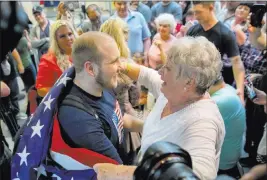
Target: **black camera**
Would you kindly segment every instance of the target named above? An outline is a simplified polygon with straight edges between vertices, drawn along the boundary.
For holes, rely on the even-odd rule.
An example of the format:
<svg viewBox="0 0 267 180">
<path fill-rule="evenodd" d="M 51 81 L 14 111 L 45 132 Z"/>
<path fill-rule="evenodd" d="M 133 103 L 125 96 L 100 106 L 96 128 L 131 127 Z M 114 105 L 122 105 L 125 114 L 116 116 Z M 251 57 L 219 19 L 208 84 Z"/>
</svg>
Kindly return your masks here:
<svg viewBox="0 0 267 180">
<path fill-rule="evenodd" d="M 263 17 L 267 10 L 267 8 L 266 4 L 254 4 L 251 9 L 251 22 L 250 24 L 255 27 L 261 28 L 262 26 L 262 21 Z"/>
<path fill-rule="evenodd" d="M 156 142 L 149 147 L 145 153 L 141 162 L 139 163 L 137 168 L 134 173 L 134 180 L 165 180 L 182 179 L 199 180 L 192 170 L 192 163 L 191 158 L 188 152 L 184 150 L 177 145 L 169 142 Z"/>
</svg>

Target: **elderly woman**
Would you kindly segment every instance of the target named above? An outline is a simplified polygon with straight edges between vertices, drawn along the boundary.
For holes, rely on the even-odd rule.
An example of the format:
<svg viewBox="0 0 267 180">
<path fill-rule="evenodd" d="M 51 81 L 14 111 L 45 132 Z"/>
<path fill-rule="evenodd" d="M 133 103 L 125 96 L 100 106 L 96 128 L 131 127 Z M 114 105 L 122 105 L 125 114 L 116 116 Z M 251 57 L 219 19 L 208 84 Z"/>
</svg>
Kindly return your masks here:
<svg viewBox="0 0 267 180">
<path fill-rule="evenodd" d="M 159 69 L 166 61 L 166 57 L 165 53 L 170 47 L 176 38 L 172 35 L 175 29 L 176 22 L 174 16 L 170 14 L 165 13 L 160 15 L 155 19 L 155 21 L 158 31 L 158 33 L 154 36 L 153 41 L 153 43 L 150 48 L 148 52 L 148 61 L 149 67 L 150 67 L 154 69 Z"/>
<path fill-rule="evenodd" d="M 171 142 L 178 145 L 188 151 L 192 159 L 194 172 L 198 175 L 200 179 L 215 179 L 217 174 L 220 154 L 225 132 L 223 120 L 217 106 L 207 92 L 209 88 L 214 82 L 221 70 L 222 66 L 219 52 L 213 44 L 203 37 L 183 37 L 173 44 L 167 53 L 168 63 L 158 71 L 134 64 L 122 64 L 122 69 L 133 79 L 144 85 L 157 97 L 157 101 L 153 109 L 147 118 L 144 125 L 134 122 L 131 123 L 124 121 L 124 127 L 135 127 L 136 130 L 143 130 L 143 135 L 141 144 L 140 157 L 141 158 L 149 146 L 154 143 L 160 141 L 164 141 Z M 124 179 L 130 179 L 136 167 L 116 166 L 108 164 L 99 164 L 94 167 L 98 174 L 98 180 L 109 179 L 118 179 L 124 176 Z"/>
<path fill-rule="evenodd" d="M 57 20 L 52 26 L 50 32 L 50 46 L 48 52 L 41 57 L 39 65 L 39 68 L 36 81 L 36 85 L 37 91 L 39 96 L 44 97 L 47 93 L 64 71 L 72 65 L 71 57 L 72 47 L 73 42 L 76 36 L 72 26 L 66 21 L 62 20 Z"/>
</svg>

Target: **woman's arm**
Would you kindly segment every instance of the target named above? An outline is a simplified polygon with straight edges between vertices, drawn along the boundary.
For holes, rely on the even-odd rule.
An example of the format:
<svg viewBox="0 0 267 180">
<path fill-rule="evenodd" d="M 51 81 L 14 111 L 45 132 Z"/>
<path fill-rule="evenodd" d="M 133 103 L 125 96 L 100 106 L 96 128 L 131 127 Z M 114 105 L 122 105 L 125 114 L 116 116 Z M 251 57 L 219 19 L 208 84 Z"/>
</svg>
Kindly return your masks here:
<svg viewBox="0 0 267 180">
<path fill-rule="evenodd" d="M 123 63 L 125 62 L 121 63 L 121 68 L 123 72 L 127 75 L 133 80 L 138 82 L 139 84 L 144 86 L 149 89 L 149 90 L 153 95 L 156 99 L 159 96 L 162 83 L 161 77 L 160 76 L 157 71 L 154 70 L 143 66 L 131 63 Z"/>
<path fill-rule="evenodd" d="M 19 73 L 22 74 L 24 73 L 24 67 L 20 56 L 17 50 L 15 48 L 12 52 L 12 55 L 13 57 L 17 63 Z"/>
<path fill-rule="evenodd" d="M 97 174 L 97 179 L 100 180 L 133 180 L 133 177 L 136 166 L 131 166 L 117 165 L 106 163 L 100 163 L 102 164 L 97 164 L 93 166 L 94 169 Z"/>
</svg>

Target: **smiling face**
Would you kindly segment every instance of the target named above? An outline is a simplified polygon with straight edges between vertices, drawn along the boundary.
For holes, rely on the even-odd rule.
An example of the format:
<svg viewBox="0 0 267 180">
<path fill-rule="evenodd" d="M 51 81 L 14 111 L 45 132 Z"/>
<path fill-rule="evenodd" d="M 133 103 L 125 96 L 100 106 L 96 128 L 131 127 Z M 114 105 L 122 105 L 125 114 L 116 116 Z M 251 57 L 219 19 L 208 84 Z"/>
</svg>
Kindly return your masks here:
<svg viewBox="0 0 267 180">
<path fill-rule="evenodd" d="M 161 36 L 166 36 L 170 35 L 171 32 L 170 25 L 164 24 L 159 24 L 158 31 L 159 32 Z"/>
<path fill-rule="evenodd" d="M 163 81 L 161 89 L 161 91 L 167 99 L 172 99 L 175 95 L 176 99 L 176 100 L 183 99 L 184 99 L 184 94 L 182 93 L 177 94 L 177 92 L 184 92 L 184 88 L 186 85 L 186 80 L 181 78 L 177 78 L 177 69 L 176 71 L 177 66 L 178 65 L 176 65 L 170 61 L 159 70 L 159 74 L 161 75 L 161 80 Z"/>
<path fill-rule="evenodd" d="M 46 18 L 44 14 L 45 13 L 39 12 L 41 13 L 37 12 L 33 14 L 35 19 L 39 25 L 41 25 L 45 23 L 45 18 Z"/>
<path fill-rule="evenodd" d="M 64 25 L 60 27 L 59 27 L 57 31 L 56 32 L 56 40 L 58 45 L 61 50 L 62 51 L 67 54 L 71 53 L 72 49 L 72 45 L 74 40 L 74 35 L 72 31 L 68 26 Z"/>
<path fill-rule="evenodd" d="M 115 41 L 110 41 L 103 45 L 102 46 L 100 50 L 102 54 L 103 59 L 102 60 L 98 66 L 98 71 L 96 77 L 96 81 L 100 86 L 104 88 L 111 89 L 116 88 L 118 83 L 118 76 L 120 61 L 120 52 L 119 52 L 117 44 L 116 45 Z"/>
</svg>

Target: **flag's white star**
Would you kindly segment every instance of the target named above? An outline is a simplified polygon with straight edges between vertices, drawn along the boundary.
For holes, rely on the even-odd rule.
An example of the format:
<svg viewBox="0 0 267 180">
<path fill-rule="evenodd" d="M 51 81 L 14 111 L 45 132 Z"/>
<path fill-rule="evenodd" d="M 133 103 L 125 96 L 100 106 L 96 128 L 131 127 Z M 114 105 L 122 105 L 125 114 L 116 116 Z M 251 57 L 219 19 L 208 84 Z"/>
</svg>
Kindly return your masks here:
<svg viewBox="0 0 267 180">
<path fill-rule="evenodd" d="M 51 109 L 51 104 L 55 98 L 51 99 L 51 95 L 50 95 L 47 101 L 44 102 L 45 106 L 44 111 L 45 113 L 46 109 L 52 110 Z"/>
<path fill-rule="evenodd" d="M 28 121 L 27 126 L 29 125 L 32 120 L 33 116 L 33 113 L 30 117 L 29 122 Z"/>
<path fill-rule="evenodd" d="M 47 174 L 43 165 L 41 165 L 37 168 L 35 168 L 33 169 L 37 171 L 37 180 L 38 180 L 41 174 L 45 176 L 47 176 Z"/>
<path fill-rule="evenodd" d="M 68 77 L 67 78 L 67 73 L 61 78 L 60 79 L 57 85 L 58 86 L 62 84 L 64 84 L 65 88 L 66 87 L 67 81 L 72 79 Z"/>
<path fill-rule="evenodd" d="M 17 153 L 20 157 L 21 158 L 20 162 L 20 166 L 24 163 L 25 163 L 27 167 L 27 156 L 31 153 L 27 153 L 26 150 L 26 145 L 23 151 L 24 152 L 18 153 Z"/>
<path fill-rule="evenodd" d="M 31 138 L 37 134 L 40 138 L 41 136 L 41 129 L 45 126 L 43 125 L 40 126 L 40 121 L 39 119 L 35 126 L 30 127 L 33 129 L 33 134 L 32 132 Z"/>
<path fill-rule="evenodd" d="M 54 174 L 51 176 L 54 177 L 58 180 L 62 180 L 61 179 L 58 175 Z"/>
</svg>

